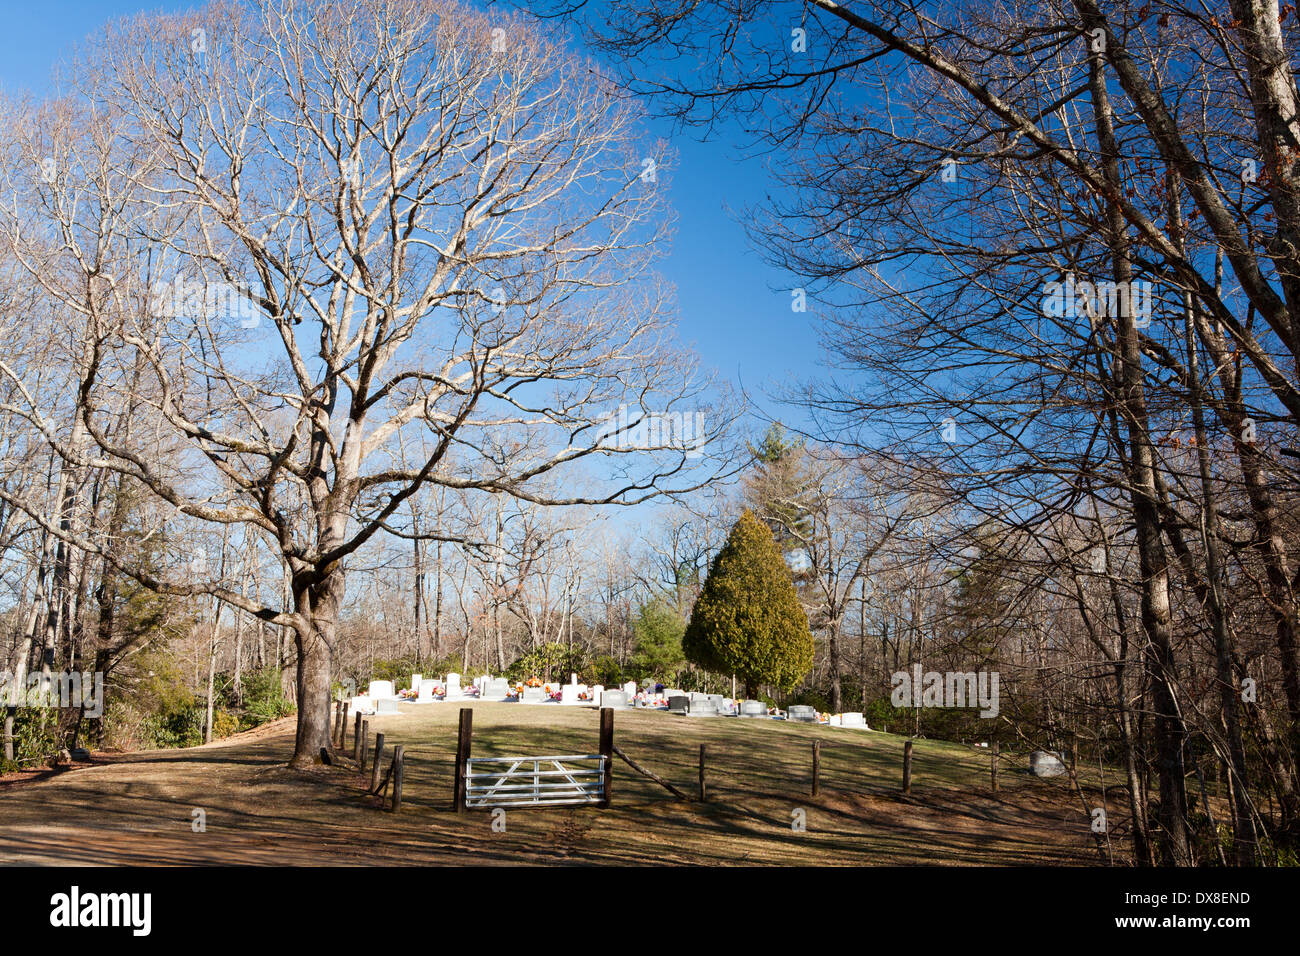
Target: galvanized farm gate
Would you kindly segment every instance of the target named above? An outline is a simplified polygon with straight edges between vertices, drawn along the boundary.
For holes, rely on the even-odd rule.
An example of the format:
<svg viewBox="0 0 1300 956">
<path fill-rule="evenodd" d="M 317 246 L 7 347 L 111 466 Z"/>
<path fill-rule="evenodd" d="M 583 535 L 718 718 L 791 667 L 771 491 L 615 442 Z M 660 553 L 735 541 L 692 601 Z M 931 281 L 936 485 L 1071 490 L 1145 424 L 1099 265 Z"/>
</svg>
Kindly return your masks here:
<svg viewBox="0 0 1300 956">
<path fill-rule="evenodd" d="M 466 808 L 523 807 L 593 804 L 602 804 L 605 799 L 605 785 L 608 768 L 607 758 L 599 754 L 530 757 L 470 758 L 466 761 L 465 780 L 465 804 Z"/>
<path fill-rule="evenodd" d="M 478 758 L 472 757 L 472 708 L 462 708 L 460 714 L 454 788 L 454 808 L 457 812 L 472 808 L 573 806 L 578 805 L 609 806 L 612 788 L 613 728 L 613 710 L 601 709 L 599 754 Z"/>
</svg>

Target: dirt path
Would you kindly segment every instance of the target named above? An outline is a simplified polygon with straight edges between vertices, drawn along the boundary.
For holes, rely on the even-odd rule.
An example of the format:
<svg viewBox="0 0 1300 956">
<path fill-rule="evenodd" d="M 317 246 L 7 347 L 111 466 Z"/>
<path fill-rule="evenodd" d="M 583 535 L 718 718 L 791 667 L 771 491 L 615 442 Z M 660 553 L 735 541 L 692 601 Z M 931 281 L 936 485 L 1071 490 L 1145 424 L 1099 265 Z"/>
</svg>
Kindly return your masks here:
<svg viewBox="0 0 1300 956">
<path fill-rule="evenodd" d="M 847 742 L 843 732 L 821 728 L 737 725 L 734 721 L 678 718 L 663 714 L 620 713 L 620 746 L 686 787 L 699 738 L 718 754 L 711 802 L 677 802 L 651 783 L 619 766 L 614 808 L 508 812 L 506 833 L 493 832 L 487 813 L 457 816 L 448 810 L 454 707 L 437 706 L 376 722 L 379 729 L 410 748 L 404 810 L 396 816 L 377 808 L 354 773 L 339 766 L 301 774 L 285 767 L 293 745 L 292 719 L 205 747 L 96 757 L 89 767 L 0 779 L 0 864 L 194 865 L 551 864 L 1094 864 L 1087 821 L 1060 786 L 1014 781 L 997 795 L 967 784 L 964 757 L 949 745 L 918 746 L 918 784 L 910 798 L 902 798 L 890 784 L 900 739 L 877 734 Z M 561 713 L 516 705 L 475 704 L 476 753 L 573 753 L 595 725 L 595 713 L 574 708 Z M 826 735 L 823 794 L 811 800 L 794 772 L 812 734 Z M 798 809 L 804 811 L 805 831 L 791 828 Z M 196 810 L 205 817 L 206 832 L 194 832 Z"/>
</svg>

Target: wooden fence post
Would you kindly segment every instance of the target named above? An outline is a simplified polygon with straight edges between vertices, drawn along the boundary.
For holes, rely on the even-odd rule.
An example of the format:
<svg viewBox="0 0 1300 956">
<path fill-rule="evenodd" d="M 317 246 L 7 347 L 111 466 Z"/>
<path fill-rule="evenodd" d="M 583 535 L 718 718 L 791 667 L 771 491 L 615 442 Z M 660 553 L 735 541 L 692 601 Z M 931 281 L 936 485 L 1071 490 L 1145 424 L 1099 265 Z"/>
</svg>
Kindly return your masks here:
<svg viewBox="0 0 1300 956">
<path fill-rule="evenodd" d="M 377 732 L 373 762 L 371 785 L 370 789 L 372 793 L 377 792 L 380 780 L 382 758 L 384 747 L 385 735 Z"/>
<path fill-rule="evenodd" d="M 359 772 L 364 774 L 368 755 L 369 737 L 369 724 L 368 720 L 361 720 L 361 732 L 359 762 Z"/>
<path fill-rule="evenodd" d="M 995 741 L 992 743 L 991 768 L 991 787 L 993 792 L 998 792 L 998 767 L 1000 747 L 999 743 Z"/>
<path fill-rule="evenodd" d="M 472 708 L 460 708 L 454 787 L 453 810 L 459 813 L 465 811 L 466 785 L 466 763 L 472 754 Z"/>
<path fill-rule="evenodd" d="M 706 775 L 706 745 L 702 743 L 699 748 L 699 798 L 701 802 L 707 802 Z"/>
<path fill-rule="evenodd" d="M 396 813 L 401 809 L 404 767 L 404 745 L 396 745 L 394 749 L 393 766 L 393 793 L 392 812 Z"/>
<path fill-rule="evenodd" d="M 339 727 L 339 742 L 338 749 L 341 751 L 346 748 L 347 723 L 350 707 L 350 702 L 344 701 L 341 704 L 341 717 Z"/>
<path fill-rule="evenodd" d="M 332 727 L 331 738 L 332 743 L 338 738 L 342 703 L 341 699 L 334 702 L 334 719 Z"/>
<path fill-rule="evenodd" d="M 822 743 L 819 739 L 812 742 L 812 775 L 811 794 L 814 798 L 819 795 L 819 783 L 820 767 L 821 747 Z"/>
<path fill-rule="evenodd" d="M 604 769 L 602 798 L 598 805 L 602 807 L 609 807 L 612 796 L 612 773 L 613 765 L 612 761 L 614 745 L 614 711 L 610 708 L 602 708 L 600 712 L 600 729 L 599 752 L 603 759 L 602 763 Z"/>
<path fill-rule="evenodd" d="M 352 758 L 357 760 L 361 751 L 361 740 L 363 721 L 361 713 L 359 711 L 354 718 Z"/>
<path fill-rule="evenodd" d="M 909 794 L 911 789 L 912 756 L 913 748 L 913 741 L 909 739 L 905 741 L 904 749 L 903 768 L 903 793 Z"/>
</svg>

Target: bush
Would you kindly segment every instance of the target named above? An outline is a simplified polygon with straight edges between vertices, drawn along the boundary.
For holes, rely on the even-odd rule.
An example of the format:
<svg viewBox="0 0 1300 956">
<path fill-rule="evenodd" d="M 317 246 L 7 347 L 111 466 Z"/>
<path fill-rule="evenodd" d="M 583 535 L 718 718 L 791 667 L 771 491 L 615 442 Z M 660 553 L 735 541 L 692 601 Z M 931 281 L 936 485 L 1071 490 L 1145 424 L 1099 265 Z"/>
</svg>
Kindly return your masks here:
<svg viewBox="0 0 1300 956">
<path fill-rule="evenodd" d="M 214 712 L 212 736 L 214 740 L 230 736 L 242 730 L 239 715 L 223 709 Z"/>
<path fill-rule="evenodd" d="M 206 719 L 206 705 L 192 705 L 166 709 L 147 718 L 144 726 L 147 743 L 156 748 L 170 748 L 200 746 L 203 742 Z"/>
<path fill-rule="evenodd" d="M 371 675 L 369 679 L 373 681 L 388 680 L 394 683 L 395 688 L 402 688 L 413 673 L 421 672 L 421 668 L 416 663 L 415 658 L 412 656 L 379 660 L 375 661 L 371 669 Z M 367 681 L 358 681 L 358 688 L 364 687 Z"/>
<path fill-rule="evenodd" d="M 599 655 L 589 665 L 594 679 L 592 683 L 607 687 L 615 687 L 625 682 L 625 676 L 621 667 L 616 659 L 608 655 Z"/>
<path fill-rule="evenodd" d="M 279 668 L 266 667 L 243 674 L 242 680 L 244 708 L 239 720 L 239 730 L 246 730 L 292 714 L 295 709 L 292 703 L 283 696 Z"/>
<path fill-rule="evenodd" d="M 520 657 L 508 667 L 505 676 L 513 680 L 523 680 L 535 675 L 546 682 L 567 681 L 570 673 L 577 673 L 581 682 L 594 683 L 587 678 L 594 675 L 594 670 L 591 666 L 585 649 L 577 645 L 572 647 L 555 641 L 544 645 Z"/>
<path fill-rule="evenodd" d="M 39 766 L 42 762 L 56 754 L 60 748 L 59 725 L 56 711 L 40 708 L 24 708 L 17 710 L 14 723 L 15 761 L 11 763 L 0 757 L 0 772 L 6 772 L 24 767 Z"/>
</svg>

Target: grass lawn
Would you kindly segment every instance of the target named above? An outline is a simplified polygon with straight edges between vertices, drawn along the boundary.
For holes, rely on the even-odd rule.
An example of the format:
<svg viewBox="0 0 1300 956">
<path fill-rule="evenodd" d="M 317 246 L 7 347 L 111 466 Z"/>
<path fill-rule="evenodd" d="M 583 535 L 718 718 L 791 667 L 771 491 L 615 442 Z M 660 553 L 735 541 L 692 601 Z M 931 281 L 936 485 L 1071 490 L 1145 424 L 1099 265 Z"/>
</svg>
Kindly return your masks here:
<svg viewBox="0 0 1300 956">
<path fill-rule="evenodd" d="M 306 774 L 285 767 L 293 742 L 292 718 L 201 748 L 97 756 L 94 766 L 18 776 L 0 782 L 0 863 L 465 864 L 758 864 L 797 865 L 980 864 L 1096 864 L 1098 855 L 1079 799 L 1064 781 L 1030 778 L 1025 756 L 1005 756 L 998 794 L 990 791 L 989 754 L 960 745 L 919 739 L 914 745 L 912 794 L 900 794 L 903 738 L 881 733 L 765 720 L 681 717 L 658 711 L 616 711 L 614 743 L 634 760 L 695 797 L 700 743 L 708 744 L 709 803 L 683 802 L 615 758 L 611 808 L 507 809 L 505 832 L 493 832 L 488 811 L 450 812 L 459 705 L 402 705 L 401 715 L 369 718 L 371 730 L 385 733 L 388 747 L 401 742 L 407 751 L 403 809 L 396 815 L 380 810 L 349 763 Z M 594 753 L 598 748 L 599 712 L 583 707 L 473 702 L 475 757 Z M 811 741 L 822 739 L 820 795 L 810 797 Z M 207 832 L 193 832 L 194 809 L 204 810 Z M 1107 804 L 1112 819 L 1122 818 L 1125 807 L 1114 797 Z M 791 826 L 800 808 L 807 828 L 801 833 Z"/>
</svg>

